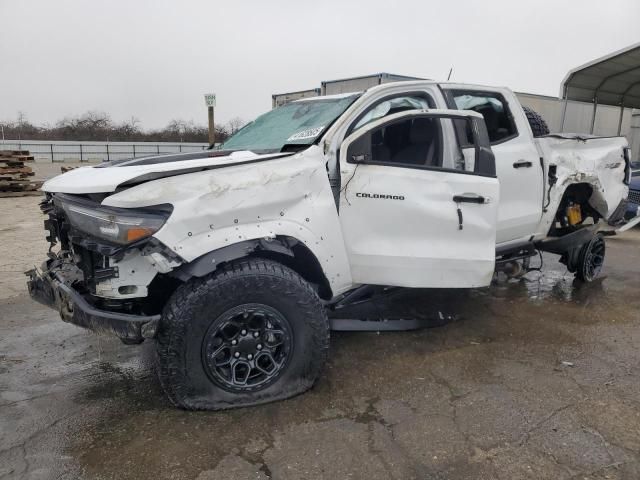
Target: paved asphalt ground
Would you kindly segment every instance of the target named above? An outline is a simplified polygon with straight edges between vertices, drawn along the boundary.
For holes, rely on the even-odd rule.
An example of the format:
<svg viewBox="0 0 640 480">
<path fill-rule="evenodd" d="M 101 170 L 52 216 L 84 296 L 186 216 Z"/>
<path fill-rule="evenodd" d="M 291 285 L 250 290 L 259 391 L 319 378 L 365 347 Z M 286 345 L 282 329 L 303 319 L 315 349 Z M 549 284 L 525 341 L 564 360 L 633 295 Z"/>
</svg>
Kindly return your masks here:
<svg viewBox="0 0 640 480">
<path fill-rule="evenodd" d="M 170 406 L 163 396 L 153 368 L 154 345 L 125 346 L 116 339 L 96 336 L 60 321 L 56 313 L 28 300 L 21 271 L 44 259 L 46 248 L 36 197 L 0 200 L 0 479 L 290 479 L 617 479 L 640 479 L 640 353 L 640 229 L 621 237 L 609 239 L 604 279 L 591 285 L 580 285 L 549 255 L 542 273 L 530 272 L 525 279 L 468 292 L 412 292 L 392 297 L 378 307 L 394 312 L 407 309 L 435 316 L 450 315 L 456 319 L 445 326 L 407 333 L 333 333 L 329 362 L 317 386 L 308 393 L 281 403 L 220 413 L 181 411 Z"/>
</svg>

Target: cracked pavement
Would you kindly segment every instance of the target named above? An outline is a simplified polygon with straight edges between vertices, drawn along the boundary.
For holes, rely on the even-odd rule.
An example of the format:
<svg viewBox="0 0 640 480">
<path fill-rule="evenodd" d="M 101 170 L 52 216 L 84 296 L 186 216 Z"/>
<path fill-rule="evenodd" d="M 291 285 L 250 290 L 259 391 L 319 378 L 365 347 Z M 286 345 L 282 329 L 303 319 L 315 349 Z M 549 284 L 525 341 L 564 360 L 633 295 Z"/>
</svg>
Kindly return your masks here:
<svg viewBox="0 0 640 480">
<path fill-rule="evenodd" d="M 366 478 L 371 479 L 640 479 L 640 383 L 638 379 L 640 327 L 640 229 L 623 237 L 608 239 L 604 279 L 590 285 L 578 285 L 553 256 L 546 256 L 543 273 L 530 272 L 524 280 L 498 283 L 490 288 L 461 292 L 401 292 L 375 306 L 390 311 L 430 312 L 436 318 L 450 315 L 455 321 L 436 328 L 404 333 L 333 333 L 330 359 L 318 384 L 310 392 L 284 402 L 225 412 L 185 412 L 171 407 L 162 394 L 153 367 L 154 345 L 124 346 L 117 339 L 97 336 L 60 321 L 56 313 L 28 300 L 19 271 L 44 258 L 46 250 L 36 198 L 1 199 L 6 212 L 0 222 L 2 292 L 0 298 L 0 479 L 224 479 Z"/>
</svg>

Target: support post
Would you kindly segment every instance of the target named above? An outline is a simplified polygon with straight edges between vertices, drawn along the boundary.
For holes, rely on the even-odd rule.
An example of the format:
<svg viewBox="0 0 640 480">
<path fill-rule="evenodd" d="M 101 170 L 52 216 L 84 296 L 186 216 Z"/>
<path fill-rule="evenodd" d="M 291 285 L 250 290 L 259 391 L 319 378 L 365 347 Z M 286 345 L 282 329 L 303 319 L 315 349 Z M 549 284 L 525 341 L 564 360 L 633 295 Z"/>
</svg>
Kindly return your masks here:
<svg viewBox="0 0 640 480">
<path fill-rule="evenodd" d="M 595 124 L 597 112 L 598 103 L 598 99 L 596 96 L 594 99 L 594 105 L 593 110 L 591 127 L 590 132 L 592 135 L 594 132 Z"/>
<path fill-rule="evenodd" d="M 564 133 L 564 130 L 566 115 L 568 104 L 568 100 L 565 95 L 565 97 L 563 103 L 563 107 L 562 112 L 560 129 L 560 133 Z"/>
<path fill-rule="evenodd" d="M 624 104 L 621 104 L 620 108 L 620 112 L 618 125 L 617 134 L 619 137 L 621 134 L 621 129 L 623 120 L 624 112 Z"/>
<path fill-rule="evenodd" d="M 209 131 L 208 138 L 210 146 L 215 144 L 215 140 L 214 117 L 214 107 L 212 106 L 208 106 L 208 127 Z"/>
<path fill-rule="evenodd" d="M 562 97 L 564 101 L 563 107 L 562 114 L 560 129 L 560 133 L 563 133 L 564 131 L 565 122 L 568 103 L 568 89 L 566 83 L 563 87 Z"/>
</svg>

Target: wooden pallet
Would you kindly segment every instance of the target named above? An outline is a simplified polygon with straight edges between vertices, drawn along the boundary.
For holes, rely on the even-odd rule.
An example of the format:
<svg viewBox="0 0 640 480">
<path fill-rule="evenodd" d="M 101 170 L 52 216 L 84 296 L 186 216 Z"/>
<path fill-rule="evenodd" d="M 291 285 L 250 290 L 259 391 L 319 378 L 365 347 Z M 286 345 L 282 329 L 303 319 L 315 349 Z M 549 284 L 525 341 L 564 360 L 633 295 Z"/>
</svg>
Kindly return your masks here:
<svg viewBox="0 0 640 480">
<path fill-rule="evenodd" d="M 30 191 L 39 189 L 42 185 L 43 182 L 33 182 L 29 180 L 13 180 L 11 181 L 0 181 L 0 191 Z"/>
<path fill-rule="evenodd" d="M 4 155 L 0 155 L 0 161 L 26 162 L 30 162 L 35 161 L 33 155 L 16 155 L 10 156 Z"/>
<path fill-rule="evenodd" d="M 0 192 L 0 198 L 25 197 L 28 196 L 40 196 L 44 195 L 44 193 L 38 190 L 33 190 L 31 191 L 18 191 Z"/>
<path fill-rule="evenodd" d="M 30 178 L 35 174 L 30 166 L 25 166 L 25 162 L 30 162 L 34 161 L 34 156 L 27 151 L 21 150 L 0 150 L 0 193 L 32 192 L 40 188 L 43 182 L 37 182 Z"/>
<path fill-rule="evenodd" d="M 30 176 L 35 174 L 30 167 L 0 167 L 0 176 L 13 175 L 26 175 Z"/>
<path fill-rule="evenodd" d="M 24 167 L 24 162 L 20 161 L 12 160 L 0 160 L 0 167 L 3 168 L 20 168 Z"/>
<path fill-rule="evenodd" d="M 12 156 L 17 155 L 22 156 L 22 155 L 26 156 L 30 156 L 30 152 L 26 150 L 0 150 L 0 156 Z"/>
</svg>

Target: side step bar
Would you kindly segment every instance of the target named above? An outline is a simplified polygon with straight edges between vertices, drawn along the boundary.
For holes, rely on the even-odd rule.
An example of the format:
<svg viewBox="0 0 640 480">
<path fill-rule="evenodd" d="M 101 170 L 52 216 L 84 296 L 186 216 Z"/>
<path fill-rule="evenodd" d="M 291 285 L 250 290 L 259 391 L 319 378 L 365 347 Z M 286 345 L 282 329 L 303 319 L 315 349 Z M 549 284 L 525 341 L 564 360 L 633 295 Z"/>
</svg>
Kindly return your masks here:
<svg viewBox="0 0 640 480">
<path fill-rule="evenodd" d="M 360 319 L 346 319 L 332 318 L 330 321 L 330 327 L 332 331 L 349 331 L 370 332 L 393 331 L 409 331 L 429 328 L 434 327 L 434 323 L 433 319 L 424 318 L 402 319 L 358 320 Z M 442 321 L 453 321 L 455 318 L 449 315 L 446 316 L 439 312 Z"/>
</svg>

